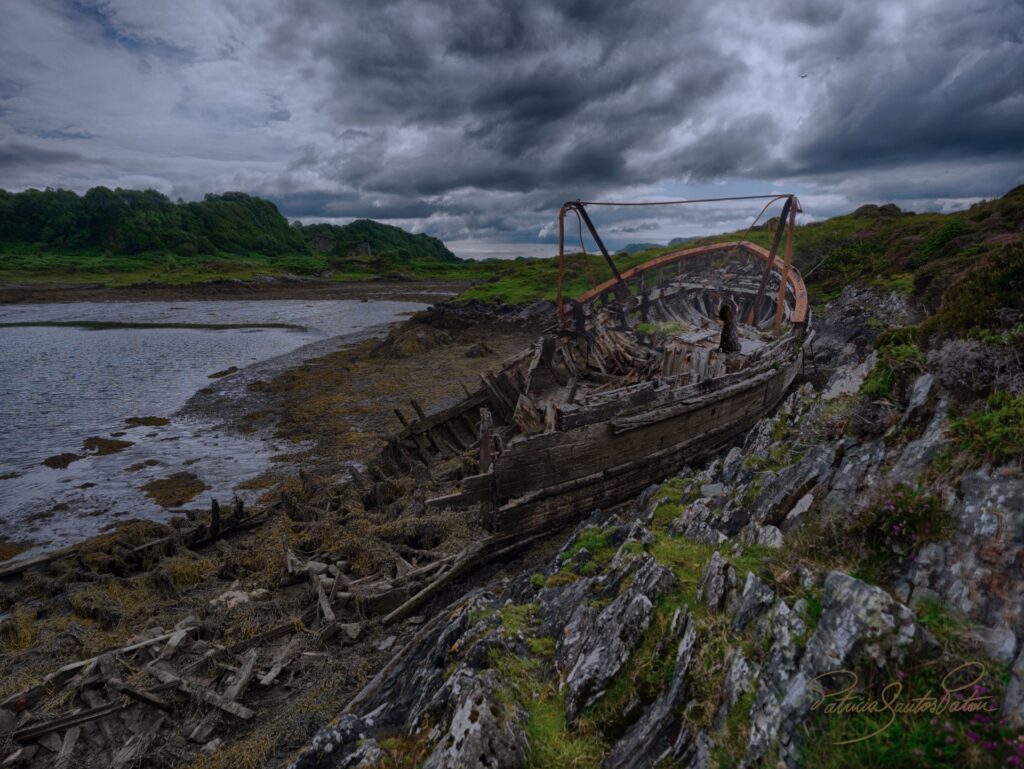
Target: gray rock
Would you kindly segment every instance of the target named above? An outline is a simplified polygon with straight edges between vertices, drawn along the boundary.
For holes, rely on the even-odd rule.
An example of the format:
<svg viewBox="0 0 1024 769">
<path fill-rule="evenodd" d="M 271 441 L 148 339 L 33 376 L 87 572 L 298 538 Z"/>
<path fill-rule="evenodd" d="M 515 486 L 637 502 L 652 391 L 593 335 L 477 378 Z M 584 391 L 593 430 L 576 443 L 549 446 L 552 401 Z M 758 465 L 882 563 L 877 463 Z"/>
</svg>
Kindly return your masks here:
<svg viewBox="0 0 1024 769">
<path fill-rule="evenodd" d="M 885 456 L 885 447 L 881 440 L 861 445 L 855 445 L 848 448 L 838 469 L 829 483 L 829 490 L 821 503 L 821 512 L 825 515 L 847 515 L 855 505 L 856 498 L 862 494 L 862 487 L 870 484 L 870 479 L 877 471 Z"/>
<path fill-rule="evenodd" d="M 858 392 L 865 379 L 874 366 L 877 360 L 877 354 L 873 352 L 862 362 L 852 361 L 841 366 L 835 370 L 826 385 L 821 396 L 823 400 L 831 400 L 841 396 L 854 394 Z"/>
<path fill-rule="evenodd" d="M 996 626 L 982 630 L 981 641 L 989 657 L 999 663 L 1008 665 L 1014 661 L 1017 648 L 1017 636 L 1013 631 L 1004 626 Z"/>
<path fill-rule="evenodd" d="M 762 685 L 758 689 L 751 709 L 747 739 L 747 748 L 741 766 L 750 767 L 758 765 L 766 756 L 768 751 L 777 740 L 782 722 L 782 712 L 777 696 L 766 686 Z"/>
<path fill-rule="evenodd" d="M 754 622 L 763 617 L 773 604 L 776 597 L 774 591 L 762 580 L 752 572 L 748 574 L 733 617 L 731 625 L 733 632 L 741 632 Z"/>
<path fill-rule="evenodd" d="M 842 667 L 853 661 L 855 653 L 861 653 L 882 667 L 887 661 L 901 658 L 902 654 L 909 649 L 917 630 L 913 611 L 893 598 L 882 589 L 834 570 L 826 577 L 822 601 L 822 615 L 809 641 L 800 667 L 812 677 Z"/>
<path fill-rule="evenodd" d="M 384 757 L 379 745 L 368 733 L 367 725 L 359 717 L 352 715 L 342 715 L 336 723 L 320 730 L 314 737 L 309 747 L 301 753 L 298 759 L 290 765 L 290 769 L 360 769 L 373 766 Z"/>
<path fill-rule="evenodd" d="M 796 502 L 786 515 L 780 527 L 784 531 L 789 531 L 794 527 L 799 524 L 804 514 L 810 510 L 813 505 L 815 497 L 814 492 L 808 492 Z"/>
<path fill-rule="evenodd" d="M 755 522 L 751 522 L 740 531 L 738 540 L 744 544 L 762 546 L 775 549 L 782 548 L 784 540 L 782 531 L 778 527 L 771 525 L 762 525 Z"/>
<path fill-rule="evenodd" d="M 712 753 L 714 745 L 710 737 L 701 730 L 695 736 L 687 729 L 683 727 L 673 747 L 671 756 L 677 766 L 681 769 L 712 769 L 718 765 L 714 759 Z"/>
<path fill-rule="evenodd" d="M 908 405 L 900 420 L 901 425 L 921 419 L 926 413 L 929 399 L 935 383 L 934 377 L 929 373 L 924 373 L 914 381 L 908 399 Z"/>
<path fill-rule="evenodd" d="M 776 525 L 782 522 L 786 515 L 803 495 L 817 487 L 827 483 L 832 477 L 835 460 L 835 449 L 828 445 L 818 445 L 812 447 L 802 459 L 794 465 L 767 477 L 751 510 L 751 518 L 759 523 Z"/>
<path fill-rule="evenodd" d="M 709 610 L 716 611 L 724 610 L 731 602 L 735 594 L 737 582 L 735 569 L 723 558 L 719 552 L 715 551 L 705 566 L 698 589 L 697 598 L 705 603 Z"/>
<path fill-rule="evenodd" d="M 528 744 L 525 732 L 526 714 L 517 706 L 511 709 L 499 701 L 494 694 L 500 686 L 497 674 L 491 669 L 479 674 L 471 674 L 461 671 L 453 675 L 446 683 L 454 708 L 446 731 L 441 735 L 434 749 L 422 765 L 423 769 L 517 769 L 525 762 Z"/>
<path fill-rule="evenodd" d="M 598 699 L 607 685 L 628 660 L 650 623 L 654 610 L 654 603 L 663 592 L 676 584 L 674 574 L 646 555 L 631 584 L 599 613 L 587 606 L 580 606 L 565 627 L 556 649 L 556 661 L 565 673 L 567 721 L 574 722 L 579 713 Z"/>
<path fill-rule="evenodd" d="M 687 696 L 686 676 L 697 640 L 696 622 L 688 614 L 683 617 L 680 627 L 682 636 L 678 646 L 671 683 L 612 748 L 604 764 L 606 769 L 644 769 L 656 765 L 671 754 L 675 742 L 678 738 L 680 729 L 684 729 L 676 715 L 677 710 L 684 704 Z"/>
<path fill-rule="evenodd" d="M 1024 650 L 1022 650 L 1010 670 L 1010 679 L 1004 696 L 1001 714 L 1017 727 L 1024 727 Z"/>
<path fill-rule="evenodd" d="M 743 452 L 739 447 L 733 447 L 728 452 L 723 460 L 722 464 L 721 479 L 723 483 L 732 484 L 736 479 L 742 468 Z"/>
<path fill-rule="evenodd" d="M 722 728 L 736 703 L 742 695 L 752 690 L 756 681 L 760 674 L 760 668 L 755 664 L 748 661 L 738 649 L 730 648 L 726 664 L 726 670 L 722 685 L 722 698 L 713 720 L 713 727 L 716 731 Z"/>
<path fill-rule="evenodd" d="M 927 468 L 945 444 L 943 438 L 948 422 L 945 415 L 946 403 L 940 399 L 936 406 L 934 415 L 922 435 L 907 444 L 889 473 L 889 477 L 895 482 L 913 484 L 921 473 Z"/>
<path fill-rule="evenodd" d="M 722 495 L 725 490 L 725 485 L 721 483 L 711 483 L 709 484 L 705 484 L 700 487 L 700 493 L 702 497 L 709 499 L 714 499 Z"/>
<path fill-rule="evenodd" d="M 669 533 L 673 536 L 684 536 L 704 544 L 716 545 L 726 541 L 727 537 L 720 529 L 725 523 L 719 513 L 708 505 L 706 500 L 700 499 L 688 505 L 681 515 L 672 522 L 669 527 Z"/>
</svg>

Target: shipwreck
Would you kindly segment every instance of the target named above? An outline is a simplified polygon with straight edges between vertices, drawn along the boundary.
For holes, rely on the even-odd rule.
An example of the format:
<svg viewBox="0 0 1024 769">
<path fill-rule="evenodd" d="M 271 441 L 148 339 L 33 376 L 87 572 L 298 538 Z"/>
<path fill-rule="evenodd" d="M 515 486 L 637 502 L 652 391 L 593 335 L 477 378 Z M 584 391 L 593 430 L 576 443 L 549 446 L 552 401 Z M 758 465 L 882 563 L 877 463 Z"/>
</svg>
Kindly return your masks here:
<svg viewBox="0 0 1024 769">
<path fill-rule="evenodd" d="M 474 451 L 477 459 L 476 473 L 462 477 L 449 492 L 426 500 L 427 507 L 475 511 L 483 528 L 495 535 L 526 535 L 552 529 L 631 498 L 685 464 L 709 456 L 776 406 L 803 366 L 803 350 L 811 335 L 811 315 L 803 279 L 792 263 L 793 232 L 800 203 L 793 194 L 647 204 L 571 201 L 560 208 L 559 283 L 555 322 L 534 344 L 482 377 L 480 387 L 449 408 L 410 420 L 399 414 L 405 427 L 387 443 L 380 464 L 394 473 L 407 472 L 411 466 Z M 767 199 L 751 230 L 773 203 L 783 202 L 770 250 L 741 239 L 674 250 L 620 273 L 586 209 L 596 205 L 659 205 Z M 575 214 L 581 233 L 586 226 L 613 276 L 576 298 L 562 297 L 566 244 L 566 217 Z"/>
</svg>

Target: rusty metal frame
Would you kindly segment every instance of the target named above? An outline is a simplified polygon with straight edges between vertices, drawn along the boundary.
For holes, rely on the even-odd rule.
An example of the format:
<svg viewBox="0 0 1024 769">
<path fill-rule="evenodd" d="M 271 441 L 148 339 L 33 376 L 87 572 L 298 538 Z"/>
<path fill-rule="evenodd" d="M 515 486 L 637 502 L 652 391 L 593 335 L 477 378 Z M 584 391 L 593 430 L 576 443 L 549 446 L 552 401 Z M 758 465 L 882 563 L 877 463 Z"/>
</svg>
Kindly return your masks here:
<svg viewBox="0 0 1024 769">
<path fill-rule="evenodd" d="M 802 211 L 798 198 L 792 194 L 774 194 L 685 200 L 638 202 L 585 201 L 578 200 L 565 202 L 559 212 L 559 263 L 557 293 L 557 307 L 561 328 L 566 329 L 569 308 L 563 294 L 565 263 L 565 215 L 571 211 L 577 214 L 592 236 L 614 277 L 580 296 L 575 301 L 584 303 L 611 290 L 620 305 L 633 297 L 626 282 L 647 270 L 688 257 L 729 247 L 741 248 L 766 262 L 758 293 L 753 305 L 755 309 L 761 306 L 772 270 L 778 269 L 781 276 L 775 326 L 776 332 L 781 328 L 782 310 L 787 284 L 793 289 L 796 302 L 791 320 L 796 325 L 802 325 L 807 319 L 807 297 L 802 278 L 792 264 L 792 243 L 797 213 Z M 748 234 L 768 208 L 780 199 L 785 201 L 770 252 L 743 240 L 729 244 L 720 244 L 676 251 L 637 266 L 624 273 L 620 273 L 591 219 L 585 206 L 633 207 L 674 205 L 739 201 L 744 200 L 769 200 L 747 230 Z M 787 234 L 785 258 L 780 264 L 777 254 L 784 229 Z"/>
</svg>

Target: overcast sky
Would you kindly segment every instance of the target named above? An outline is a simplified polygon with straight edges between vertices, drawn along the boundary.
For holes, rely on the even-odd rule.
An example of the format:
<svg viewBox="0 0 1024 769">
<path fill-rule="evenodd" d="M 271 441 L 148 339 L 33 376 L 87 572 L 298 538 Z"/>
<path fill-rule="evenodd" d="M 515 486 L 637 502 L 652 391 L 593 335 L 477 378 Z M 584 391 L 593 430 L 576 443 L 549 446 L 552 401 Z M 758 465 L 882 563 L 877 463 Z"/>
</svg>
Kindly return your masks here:
<svg viewBox="0 0 1024 769">
<path fill-rule="evenodd" d="M 717 2 L 534 0 L 443 2 L 435 0 L 3 0 L 0 24 L 0 188 L 152 187 L 176 198 L 195 199 L 210 191 L 239 190 L 271 198 L 292 219 L 332 221 L 369 217 L 460 242 L 542 242 L 551 238 L 559 204 L 568 199 L 655 199 L 784 191 L 800 193 L 808 220 L 846 212 L 864 202 L 894 202 L 907 208 L 949 210 L 1001 193 L 1024 181 L 1024 2 L 1020 0 L 721 0 Z M 734 228 L 755 212 L 749 204 L 740 210 L 726 206 L 603 212 L 598 217 L 617 244 Z"/>
</svg>

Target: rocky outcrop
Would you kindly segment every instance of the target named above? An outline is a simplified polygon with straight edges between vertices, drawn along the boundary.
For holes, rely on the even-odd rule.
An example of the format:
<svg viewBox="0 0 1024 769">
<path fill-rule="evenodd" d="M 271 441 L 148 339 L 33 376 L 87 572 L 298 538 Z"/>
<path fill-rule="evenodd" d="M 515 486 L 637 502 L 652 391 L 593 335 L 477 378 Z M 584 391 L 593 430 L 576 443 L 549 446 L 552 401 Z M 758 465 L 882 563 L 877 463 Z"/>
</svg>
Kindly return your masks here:
<svg viewBox="0 0 1024 769">
<path fill-rule="evenodd" d="M 657 563 L 653 557 L 647 556 L 636 570 L 632 583 L 600 612 L 587 605 L 579 606 L 565 626 L 555 654 L 558 667 L 564 672 L 566 688 L 566 717 L 571 723 L 586 708 L 599 698 L 612 678 L 619 672 L 649 626 L 654 610 L 654 603 L 663 592 L 674 585 L 676 580 L 672 572 Z"/>
<path fill-rule="evenodd" d="M 610 516 L 596 511 L 540 571 L 514 579 L 497 590 L 470 594 L 434 619 L 342 718 L 321 732 L 296 767 L 376 766 L 385 760 L 387 734 L 402 733 L 420 744 L 426 767 L 521 766 L 535 748 L 529 714 L 540 701 L 546 713 L 564 712 L 565 733 L 549 739 L 575 739 L 605 718 L 615 722 L 586 755 L 607 769 L 636 769 L 663 763 L 690 769 L 716 766 L 725 753 L 736 766 L 800 766 L 810 711 L 842 669 L 889 669 L 938 654 L 938 646 L 914 610 L 933 602 L 976 626 L 973 640 L 1010 671 L 1002 715 L 1024 724 L 1024 588 L 1019 571 L 1024 555 L 1024 481 L 1018 469 L 979 467 L 947 486 L 940 500 L 956 526 L 894 562 L 891 591 L 785 550 L 809 528 L 847 525 L 876 510 L 891 489 L 915 489 L 949 444 L 948 393 L 930 371 L 918 375 L 892 409 L 892 418 L 860 442 L 845 427 L 861 384 L 876 360 L 866 349 L 877 330 L 866 318 L 911 319 L 900 299 L 847 290 L 819 328 L 813 357 L 829 376 L 816 392 L 808 383 L 787 397 L 775 412 L 701 469 L 685 469 L 671 483 L 646 490 L 632 507 Z M 675 517 L 668 525 L 658 512 L 667 501 Z M 523 678 L 543 682 L 524 690 Z M 773 570 L 758 564 L 773 557 Z"/>
<path fill-rule="evenodd" d="M 677 623 L 681 638 L 677 648 L 672 678 L 665 690 L 614 746 L 604 764 L 606 769 L 644 769 L 655 765 L 668 758 L 678 759 L 692 741 L 686 727 L 680 723 L 675 713 L 685 704 L 687 697 L 687 677 L 698 637 L 696 623 L 689 613 L 684 613 Z"/>
</svg>

